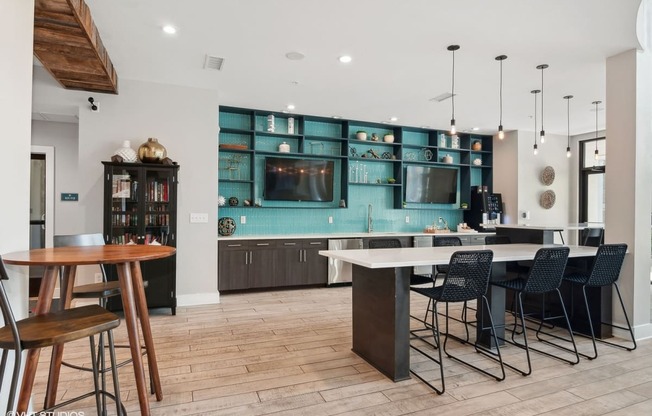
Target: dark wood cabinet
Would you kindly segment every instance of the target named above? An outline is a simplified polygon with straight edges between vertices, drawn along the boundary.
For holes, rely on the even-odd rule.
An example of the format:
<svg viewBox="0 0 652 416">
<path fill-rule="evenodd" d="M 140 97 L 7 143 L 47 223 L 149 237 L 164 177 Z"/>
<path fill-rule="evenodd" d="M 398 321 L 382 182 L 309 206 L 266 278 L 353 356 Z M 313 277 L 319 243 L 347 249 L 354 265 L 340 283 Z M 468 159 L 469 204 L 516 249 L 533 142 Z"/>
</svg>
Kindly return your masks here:
<svg viewBox="0 0 652 416">
<path fill-rule="evenodd" d="M 327 258 L 319 255 L 317 251 L 327 249 L 327 239 L 297 239 L 295 240 L 232 240 L 219 242 L 218 265 L 218 290 L 222 291 L 263 288 L 285 287 L 326 284 L 328 267 Z"/>
<path fill-rule="evenodd" d="M 178 165 L 165 165 L 155 164 L 102 162 L 104 166 L 104 236 L 106 244 L 146 244 L 176 246 Z M 176 311 L 176 255 L 163 259 L 141 262 L 142 278 L 148 283 L 145 290 L 148 308 L 169 307 L 174 315 Z M 122 309 L 121 299 L 114 297 L 109 299 L 108 308 L 112 310 Z M 108 267 L 108 276 L 109 280 L 117 280 L 116 268 Z"/>
</svg>

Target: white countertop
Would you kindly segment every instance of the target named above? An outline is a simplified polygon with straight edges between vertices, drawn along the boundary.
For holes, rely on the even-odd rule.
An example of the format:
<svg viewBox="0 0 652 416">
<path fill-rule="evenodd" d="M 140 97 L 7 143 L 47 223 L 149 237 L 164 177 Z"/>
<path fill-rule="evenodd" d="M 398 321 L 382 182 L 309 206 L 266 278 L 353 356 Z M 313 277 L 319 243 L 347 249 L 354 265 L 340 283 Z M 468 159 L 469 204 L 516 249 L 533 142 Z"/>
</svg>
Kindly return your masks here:
<svg viewBox="0 0 652 416">
<path fill-rule="evenodd" d="M 567 227 L 561 226 L 540 226 L 520 224 L 495 224 L 494 227 L 497 228 L 520 229 L 526 229 L 541 231 L 562 231 Z"/>
<path fill-rule="evenodd" d="M 331 258 L 373 269 L 378 268 L 410 267 L 448 264 L 451 256 L 455 251 L 471 251 L 489 249 L 494 252 L 494 262 L 533 260 L 538 249 L 545 247 L 560 247 L 556 245 L 521 244 L 506 244 L 502 245 L 486 245 L 447 247 L 428 247 L 406 248 L 375 249 L 339 250 L 321 250 L 318 254 Z M 595 256 L 598 247 L 578 246 L 568 246 L 570 250 L 569 257 L 580 257 Z"/>
<path fill-rule="evenodd" d="M 218 240 L 234 240 L 287 239 L 334 239 L 357 238 L 395 237 L 431 236 L 479 236 L 494 235 L 494 232 L 460 233 L 456 232 L 444 233 L 403 232 L 372 232 L 370 233 L 362 232 L 356 233 L 334 233 L 312 234 L 285 234 L 263 235 L 249 235 L 241 236 L 237 235 L 229 236 L 218 236 Z"/>
</svg>

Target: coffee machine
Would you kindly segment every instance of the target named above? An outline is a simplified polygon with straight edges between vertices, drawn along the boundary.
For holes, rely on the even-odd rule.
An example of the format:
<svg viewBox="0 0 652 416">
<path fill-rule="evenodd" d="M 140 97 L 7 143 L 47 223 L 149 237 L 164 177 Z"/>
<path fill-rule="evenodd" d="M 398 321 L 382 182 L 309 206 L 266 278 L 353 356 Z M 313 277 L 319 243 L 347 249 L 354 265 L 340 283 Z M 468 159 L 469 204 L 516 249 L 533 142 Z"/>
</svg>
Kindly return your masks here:
<svg viewBox="0 0 652 416">
<path fill-rule="evenodd" d="M 502 201 L 501 194 L 495 193 L 488 193 L 488 186 L 475 186 L 471 188 L 470 210 L 464 211 L 464 221 L 471 227 L 480 231 L 495 230 L 495 224 L 500 224 L 502 215 Z"/>
</svg>

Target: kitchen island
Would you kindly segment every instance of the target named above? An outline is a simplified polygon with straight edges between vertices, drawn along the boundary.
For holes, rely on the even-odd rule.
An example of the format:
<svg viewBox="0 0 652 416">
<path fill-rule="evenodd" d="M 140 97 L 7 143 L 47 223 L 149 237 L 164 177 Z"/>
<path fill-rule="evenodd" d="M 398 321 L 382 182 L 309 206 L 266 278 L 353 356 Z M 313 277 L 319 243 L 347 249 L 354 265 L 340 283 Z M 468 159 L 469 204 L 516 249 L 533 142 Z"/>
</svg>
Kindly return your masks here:
<svg viewBox="0 0 652 416">
<path fill-rule="evenodd" d="M 491 249 L 494 253 L 492 273 L 492 280 L 505 278 L 505 263 L 509 261 L 522 261 L 533 260 L 538 249 L 550 246 L 538 244 L 511 244 L 469 247 L 431 247 L 363 250 L 329 251 L 319 251 L 320 255 L 344 261 L 353 264 L 353 281 L 352 285 L 353 309 L 352 350 L 395 382 L 409 378 L 409 360 L 410 296 L 409 280 L 411 268 L 417 266 L 448 264 L 451 256 L 455 251 L 466 250 Z M 504 324 L 505 290 L 497 287 L 490 287 L 490 291 L 487 295 L 497 329 Z M 597 247 L 571 246 L 569 257 L 595 257 Z M 485 339 L 480 328 L 485 327 L 483 315 L 478 314 L 478 340 Z"/>
</svg>

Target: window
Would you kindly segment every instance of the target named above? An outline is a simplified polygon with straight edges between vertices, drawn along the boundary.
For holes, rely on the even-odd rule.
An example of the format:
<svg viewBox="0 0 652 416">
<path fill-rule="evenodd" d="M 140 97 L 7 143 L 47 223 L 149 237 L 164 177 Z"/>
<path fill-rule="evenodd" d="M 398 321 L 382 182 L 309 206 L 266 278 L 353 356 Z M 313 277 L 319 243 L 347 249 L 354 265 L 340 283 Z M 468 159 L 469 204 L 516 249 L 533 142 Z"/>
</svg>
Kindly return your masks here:
<svg viewBox="0 0 652 416">
<path fill-rule="evenodd" d="M 605 183 L 604 178 L 606 166 L 606 142 L 604 137 L 580 142 L 580 158 L 581 162 L 580 171 L 580 199 L 579 222 L 604 223 L 605 215 Z"/>
</svg>

